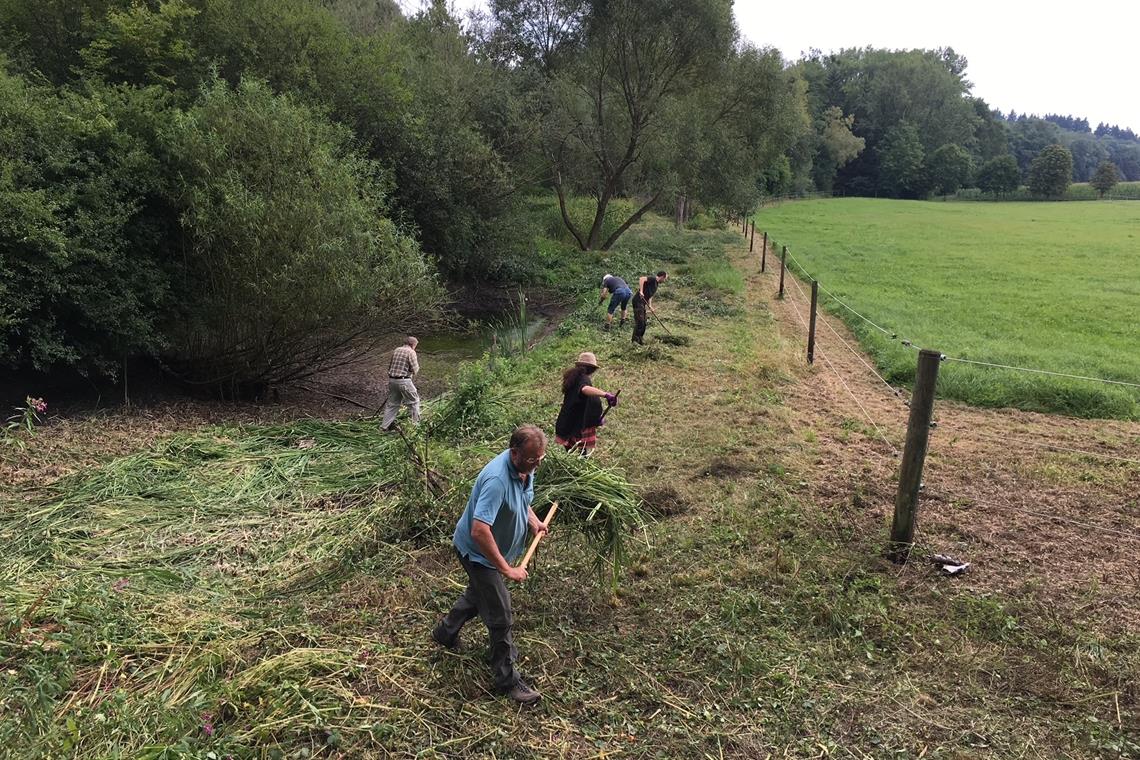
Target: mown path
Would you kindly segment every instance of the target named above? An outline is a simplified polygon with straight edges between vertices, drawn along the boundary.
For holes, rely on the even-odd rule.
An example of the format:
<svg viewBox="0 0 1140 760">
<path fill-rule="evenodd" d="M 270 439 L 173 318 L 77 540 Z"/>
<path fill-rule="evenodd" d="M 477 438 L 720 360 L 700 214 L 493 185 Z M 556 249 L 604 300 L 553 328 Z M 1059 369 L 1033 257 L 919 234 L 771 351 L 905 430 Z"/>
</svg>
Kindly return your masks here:
<svg viewBox="0 0 1140 760">
<path fill-rule="evenodd" d="M 652 526 L 616 601 L 584 590 L 579 558 L 552 545 L 528 588 L 516 594 L 523 662 L 546 694 L 542 708 L 497 727 L 479 656 L 435 654 L 425 675 L 425 692 L 459 697 L 456 710 L 476 723 L 450 740 L 482 755 L 691 757 L 841 756 L 1020 757 L 1095 756 L 1087 740 L 1074 740 L 1093 718 L 1092 733 L 1136 730 L 1135 637 L 1100 661 L 1065 654 L 1091 634 L 1070 625 L 1071 608 L 1046 621 L 1050 587 L 1028 598 L 987 560 L 1021 551 L 980 525 L 981 542 L 938 508 L 950 500 L 934 495 L 969 478 L 951 476 L 958 452 L 935 451 L 929 477 L 921 547 L 960 552 L 977 567 L 965 582 L 940 578 L 920 560 L 903 572 L 879 559 L 892 497 L 895 460 L 846 391 L 847 383 L 894 446 L 901 446 L 903 404 L 859 375 L 862 362 L 824 337 L 820 347 L 836 369 L 803 367 L 801 326 L 792 313 L 796 301 L 774 301 L 775 279 L 752 272 L 756 260 L 734 246 L 729 258 L 748 278 L 737 315 L 713 320 L 680 308 L 687 296 L 683 274 L 670 284 L 674 296 L 657 307 L 673 331 L 691 338 L 690 346 L 634 349 L 610 334 L 566 348 L 596 350 L 603 364 L 598 383 L 623 390 L 623 404 L 605 430 L 599 457 L 625 467 L 653 503 L 678 512 Z M 1101 619 L 1115 626 L 1130 603 L 1113 596 Z M 942 423 L 956 442 L 977 419 Z M 445 559 L 420 577 L 428 585 L 451 565 Z M 449 594 L 433 593 L 423 603 L 440 611 Z M 1063 542 L 1037 527 L 1035 541 Z M 1100 547 L 1117 561 L 1122 547 Z M 553 372 L 545 395 L 557 398 Z M 830 322 L 853 347 L 852 339 L 833 318 Z"/>
<path fill-rule="evenodd" d="M 901 445 L 902 404 L 827 333 L 819 346 L 833 366 L 804 367 L 796 297 L 775 302 L 773 275 L 760 275 L 737 238 L 684 233 L 701 254 L 666 264 L 674 273 L 658 297 L 657 309 L 683 345 L 663 343 L 664 328 L 652 324 L 646 348 L 631 346 L 627 335 L 573 327 L 539 347 L 527 371 L 539 380 L 523 400 L 548 430 L 557 412 L 559 372 L 582 350 L 594 350 L 602 365 L 597 384 L 623 393 L 601 436 L 598 461 L 625 471 L 658 517 L 630 538 L 630 561 L 617 593 L 590 573 L 590 557 L 575 533 L 557 525 L 528 582 L 514 591 L 521 665 L 545 696 L 539 707 L 523 711 L 490 692 L 482 626 L 470 625 L 458 655 L 433 646 L 427 633 L 463 587 L 463 576 L 447 545 L 448 526 L 413 539 L 379 543 L 328 582 L 269 599 L 233 593 L 225 572 L 251 572 L 268 560 L 307 568 L 310 550 L 331 556 L 358 536 L 332 530 L 355 514 L 334 499 L 300 500 L 284 513 L 267 497 L 249 516 L 249 536 L 228 533 L 178 549 L 203 552 L 214 564 L 155 579 L 153 589 L 142 572 L 125 586 L 93 573 L 89 587 L 105 624 L 71 599 L 49 599 L 73 619 L 9 629 L 15 653 L 31 661 L 72 629 L 92 632 L 89 641 L 74 640 L 77 676 L 58 701 L 55 730 L 76 719 L 76 745 L 97 756 L 120 746 L 146 757 L 137 740 L 119 733 L 116 711 L 139 710 L 133 736 L 183 735 L 173 756 L 226 756 L 427 757 L 856 757 L 1083 757 L 1136 755 L 1140 639 L 1115 627 L 1120 616 L 1098 589 L 1096 618 L 1040 583 L 1028 593 L 999 571 L 1009 540 L 993 529 L 965 521 L 961 489 L 989 487 L 1001 477 L 1058 478 L 1092 510 L 1099 494 L 1127 493 L 1136 471 L 1092 469 L 1090 461 L 1054 459 L 1030 467 L 981 448 L 966 432 L 984 432 L 970 410 L 940 405 L 938 436 L 953 434 L 947 450 L 936 437 L 920 528 L 921 550 L 959 551 L 977 566 L 965 579 L 943 579 L 919 561 L 903 571 L 880 559 L 895 466 L 889 447 Z M 294 468 L 300 479 L 332 465 L 321 446 L 262 431 L 277 448 L 230 466 L 233 478 L 250 477 L 266 466 Z M 373 465 L 352 443 L 371 440 L 363 426 L 343 423 L 318 432 L 343 439 L 357 468 Z M 206 475 L 215 449 L 251 445 L 236 429 L 201 447 Z M 991 469 L 975 483 L 961 473 L 962 451 Z M 1024 541 L 1072 541 L 1045 520 Z M 282 536 L 262 549 L 261 523 Z M 447 520 L 458 517 L 463 497 L 455 495 Z M 707 242 L 730 241 L 723 257 Z M 210 517 L 245 525 L 241 514 Z M 727 292 L 696 283 L 729 282 Z M 178 612 L 197 603 L 193 621 Z"/>
</svg>

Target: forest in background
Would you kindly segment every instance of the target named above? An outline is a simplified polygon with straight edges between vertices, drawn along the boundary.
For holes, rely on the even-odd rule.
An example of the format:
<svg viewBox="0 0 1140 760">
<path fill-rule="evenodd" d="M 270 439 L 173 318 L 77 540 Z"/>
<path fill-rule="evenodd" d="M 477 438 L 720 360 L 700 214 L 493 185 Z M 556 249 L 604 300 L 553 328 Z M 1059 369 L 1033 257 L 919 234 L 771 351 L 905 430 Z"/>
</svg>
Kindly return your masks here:
<svg viewBox="0 0 1140 760">
<path fill-rule="evenodd" d="M 407 16 L 390 0 L 0 0 L 0 364 L 5 370 L 115 379 L 129 361 L 144 357 L 187 385 L 217 388 L 224 394 L 295 380 L 334 365 L 377 335 L 438 317 L 452 281 L 528 283 L 540 277 L 532 252 L 535 229 L 525 201 L 539 194 L 558 204 L 556 224 L 571 251 L 608 249 L 647 212 L 717 212 L 752 208 L 764 197 L 817 191 L 913 198 L 975 186 L 998 194 L 1033 178 L 1033 161 L 1047 152 L 1052 173 L 1081 181 L 1109 162 L 1123 179 L 1140 179 L 1140 144 L 1132 132 L 1071 117 L 1005 116 L 970 94 L 966 58 L 952 50 L 845 50 L 789 63 L 778 52 L 745 43 L 726 0 L 493 0 L 487 10 L 460 20 L 440 1 Z"/>
</svg>

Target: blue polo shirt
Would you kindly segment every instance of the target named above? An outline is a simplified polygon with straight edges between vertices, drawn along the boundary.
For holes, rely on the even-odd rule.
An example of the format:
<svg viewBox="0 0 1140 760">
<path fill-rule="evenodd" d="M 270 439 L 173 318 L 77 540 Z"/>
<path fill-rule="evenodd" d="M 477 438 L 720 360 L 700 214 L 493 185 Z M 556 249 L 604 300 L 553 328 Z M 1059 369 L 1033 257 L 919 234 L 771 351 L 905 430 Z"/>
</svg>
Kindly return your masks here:
<svg viewBox="0 0 1140 760">
<path fill-rule="evenodd" d="M 510 449 L 497 456 L 483 468 L 476 480 L 465 509 L 455 528 L 453 543 L 459 553 L 472 561 L 494 569 L 494 564 L 482 554 L 471 536 L 473 519 L 491 526 L 491 533 L 500 552 L 509 563 L 522 554 L 527 534 L 528 509 L 534 497 L 534 475 L 529 476 L 525 485 L 519 478 L 519 473 L 510 460 Z"/>
</svg>

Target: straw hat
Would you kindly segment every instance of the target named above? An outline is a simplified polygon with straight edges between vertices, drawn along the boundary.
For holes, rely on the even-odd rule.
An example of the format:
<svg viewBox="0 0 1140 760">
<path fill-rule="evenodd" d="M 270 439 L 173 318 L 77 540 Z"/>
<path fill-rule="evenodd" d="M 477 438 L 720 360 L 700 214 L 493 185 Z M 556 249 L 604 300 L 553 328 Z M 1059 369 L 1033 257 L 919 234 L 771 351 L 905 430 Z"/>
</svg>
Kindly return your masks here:
<svg viewBox="0 0 1140 760">
<path fill-rule="evenodd" d="M 581 352 L 578 357 L 577 362 L 579 364 L 590 366 L 595 368 L 599 368 L 595 354 L 591 352 Z"/>
</svg>

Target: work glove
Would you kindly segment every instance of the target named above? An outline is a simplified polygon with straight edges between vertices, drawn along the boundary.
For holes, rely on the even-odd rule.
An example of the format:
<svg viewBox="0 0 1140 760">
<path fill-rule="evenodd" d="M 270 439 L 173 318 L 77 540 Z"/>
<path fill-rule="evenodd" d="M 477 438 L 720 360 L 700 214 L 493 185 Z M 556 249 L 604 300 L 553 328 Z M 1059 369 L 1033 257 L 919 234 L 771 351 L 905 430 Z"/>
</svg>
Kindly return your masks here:
<svg viewBox="0 0 1140 760">
<path fill-rule="evenodd" d="M 615 395 L 610 393 L 606 393 L 605 398 L 607 403 L 610 407 L 614 407 L 618 406 L 618 397 Z"/>
</svg>

